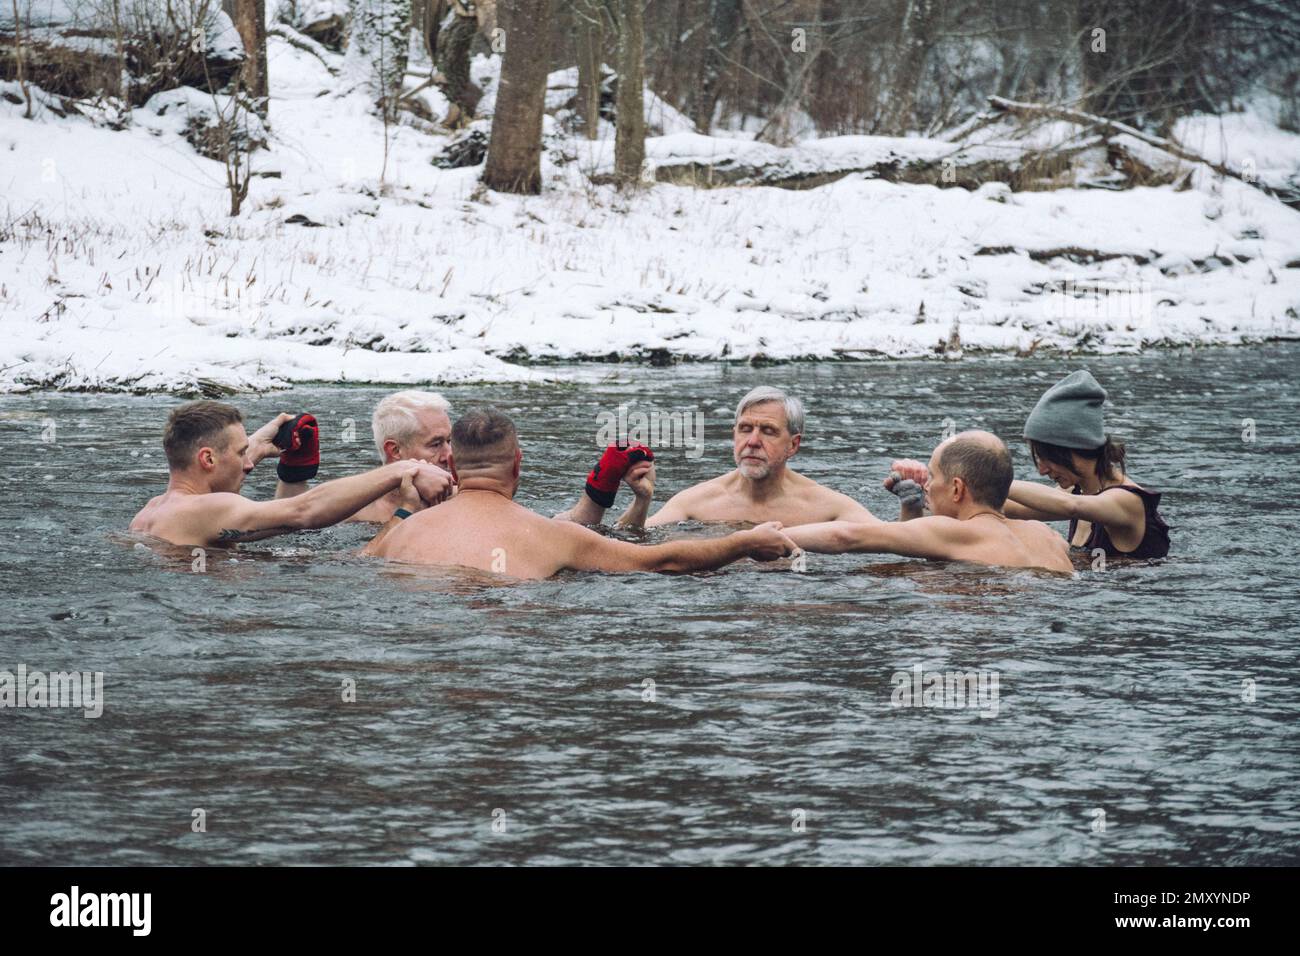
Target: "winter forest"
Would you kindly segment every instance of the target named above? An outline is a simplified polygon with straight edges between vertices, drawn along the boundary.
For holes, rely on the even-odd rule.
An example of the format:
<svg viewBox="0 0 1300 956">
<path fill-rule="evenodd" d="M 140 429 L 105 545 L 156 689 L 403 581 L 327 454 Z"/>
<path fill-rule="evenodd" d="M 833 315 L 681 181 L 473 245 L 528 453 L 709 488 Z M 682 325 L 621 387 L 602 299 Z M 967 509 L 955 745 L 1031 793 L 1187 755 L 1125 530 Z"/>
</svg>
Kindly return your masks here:
<svg viewBox="0 0 1300 956">
<path fill-rule="evenodd" d="M 0 390 L 55 388 L 218 393 L 307 382 L 524 381 L 548 360 L 766 361 L 1138 350 L 1167 344 L 1236 343 L 1294 337 L 1300 296 L 1300 8 L 1290 2 L 1061 0 L 940 3 L 920 0 L 4 0 L 0 16 Z"/>
</svg>

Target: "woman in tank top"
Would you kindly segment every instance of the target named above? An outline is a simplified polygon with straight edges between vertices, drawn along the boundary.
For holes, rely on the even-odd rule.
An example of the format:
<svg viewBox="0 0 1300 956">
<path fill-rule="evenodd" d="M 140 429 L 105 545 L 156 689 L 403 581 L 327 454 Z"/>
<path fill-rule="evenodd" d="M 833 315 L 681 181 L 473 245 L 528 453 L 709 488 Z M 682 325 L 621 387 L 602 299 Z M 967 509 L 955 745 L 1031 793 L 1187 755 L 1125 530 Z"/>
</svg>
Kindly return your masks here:
<svg viewBox="0 0 1300 956">
<path fill-rule="evenodd" d="M 1024 432 L 1039 473 L 1055 480 L 1058 489 L 1023 481 L 1013 481 L 1004 513 L 1011 518 L 1070 521 L 1068 539 L 1071 547 L 1094 553 L 1099 549 L 1109 558 L 1165 558 L 1169 549 L 1169 528 L 1158 512 L 1161 494 L 1136 484 L 1125 472 L 1125 446 L 1105 433 L 1102 410 L 1107 393 L 1088 371 L 1073 372 L 1043 395 L 1027 420 Z"/>
</svg>

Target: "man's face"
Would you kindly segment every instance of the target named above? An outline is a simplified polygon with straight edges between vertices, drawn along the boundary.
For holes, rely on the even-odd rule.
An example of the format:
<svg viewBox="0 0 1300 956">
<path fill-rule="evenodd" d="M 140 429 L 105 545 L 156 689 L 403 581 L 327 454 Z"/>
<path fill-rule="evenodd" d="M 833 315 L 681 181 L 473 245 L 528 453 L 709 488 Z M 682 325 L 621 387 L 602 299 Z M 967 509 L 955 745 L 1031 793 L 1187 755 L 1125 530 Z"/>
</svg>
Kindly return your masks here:
<svg viewBox="0 0 1300 956">
<path fill-rule="evenodd" d="M 734 459 L 742 475 L 751 480 L 762 480 L 784 465 L 798 450 L 802 436 L 790 434 L 783 404 L 779 402 L 762 402 L 745 410 L 734 425 Z"/>
<path fill-rule="evenodd" d="M 226 427 L 221 440 L 199 450 L 200 459 L 210 464 L 211 491 L 237 493 L 255 464 L 250 455 L 250 443 L 243 424 L 236 423 Z"/>
<path fill-rule="evenodd" d="M 932 514 L 957 518 L 957 509 L 952 497 L 953 488 L 950 481 L 939 466 L 940 449 L 936 449 L 928 463 L 930 477 L 924 486 L 926 507 Z"/>
<path fill-rule="evenodd" d="M 452 424 L 445 411 L 430 409 L 420 409 L 414 412 L 418 425 L 415 436 L 401 443 L 391 439 L 385 445 L 390 461 L 415 459 L 421 460 L 448 470 L 452 451 L 450 443 Z"/>
</svg>

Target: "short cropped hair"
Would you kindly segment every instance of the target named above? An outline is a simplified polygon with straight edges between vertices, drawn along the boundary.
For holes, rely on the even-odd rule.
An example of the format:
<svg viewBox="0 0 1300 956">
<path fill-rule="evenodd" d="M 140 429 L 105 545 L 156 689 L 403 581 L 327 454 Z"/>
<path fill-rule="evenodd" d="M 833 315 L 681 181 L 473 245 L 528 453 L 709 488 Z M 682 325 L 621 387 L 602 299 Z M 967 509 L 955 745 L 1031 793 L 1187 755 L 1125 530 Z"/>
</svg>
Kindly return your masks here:
<svg viewBox="0 0 1300 956">
<path fill-rule="evenodd" d="M 225 403 L 207 400 L 199 400 L 182 405 L 173 410 L 168 419 L 165 430 L 163 444 L 169 467 L 174 470 L 182 470 L 188 468 L 198 450 L 206 445 L 224 451 L 226 446 L 225 429 L 234 424 L 243 424 L 242 413 L 235 407 Z"/>
<path fill-rule="evenodd" d="M 417 390 L 402 390 L 389 395 L 380 401 L 372 415 L 372 433 L 380 459 L 385 458 L 384 443 L 389 438 L 404 444 L 419 436 L 416 412 L 427 409 L 446 412 L 450 418 L 451 410 L 449 402 L 439 393 Z"/>
<path fill-rule="evenodd" d="M 503 458 L 518 446 L 516 427 L 512 420 L 504 413 L 492 406 L 480 406 L 469 409 L 455 423 L 452 430 L 452 442 L 457 468 L 473 468 L 493 464 L 495 459 Z"/>
<path fill-rule="evenodd" d="M 1013 461 L 1005 444 L 998 438 L 995 445 L 978 439 L 958 436 L 949 441 L 940 452 L 938 463 L 940 469 L 948 480 L 958 477 L 963 479 L 974 502 L 1000 510 L 1006 501 L 1014 476 Z"/>
<path fill-rule="evenodd" d="M 745 395 L 739 402 L 736 412 L 736 422 L 746 410 L 755 405 L 770 402 L 776 402 L 783 405 L 787 421 L 787 428 L 791 434 L 802 434 L 805 422 L 804 406 L 800 399 L 789 395 L 779 388 L 768 386 L 758 386 Z"/>
</svg>

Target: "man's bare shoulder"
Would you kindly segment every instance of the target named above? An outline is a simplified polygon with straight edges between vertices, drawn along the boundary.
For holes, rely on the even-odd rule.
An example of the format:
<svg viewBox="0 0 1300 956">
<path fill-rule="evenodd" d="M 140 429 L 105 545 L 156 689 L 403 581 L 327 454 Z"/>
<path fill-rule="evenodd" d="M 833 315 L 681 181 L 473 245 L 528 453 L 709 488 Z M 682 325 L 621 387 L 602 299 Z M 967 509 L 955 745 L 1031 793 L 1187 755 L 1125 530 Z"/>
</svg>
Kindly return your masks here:
<svg viewBox="0 0 1300 956">
<path fill-rule="evenodd" d="M 131 522 L 129 530 L 149 535 L 174 544 L 204 544 L 219 540 L 223 532 L 218 526 L 222 518 L 238 505 L 247 501 L 241 495 L 227 492 L 211 492 L 198 494 L 165 493 L 150 500 Z"/>
<path fill-rule="evenodd" d="M 1048 548 L 1065 556 L 1066 561 L 1069 562 L 1069 543 L 1059 530 L 1042 521 L 1035 521 L 1032 523 L 1038 527 L 1034 528 L 1038 541 Z"/>
<path fill-rule="evenodd" d="M 188 494 L 171 492 L 154 497 L 142 508 L 132 523 L 132 527 L 143 521 L 157 521 L 172 518 L 191 517 L 226 509 L 245 500 L 240 494 L 225 492 L 212 492 L 196 494 Z"/>
<path fill-rule="evenodd" d="M 785 486 L 787 491 L 796 493 L 809 499 L 825 499 L 839 495 L 839 493 L 802 473 L 786 468 Z"/>
<path fill-rule="evenodd" d="M 802 499 L 807 506 L 817 509 L 825 515 L 817 520 L 869 520 L 874 517 L 862 504 L 850 496 L 820 483 L 805 475 L 790 470 L 789 475 L 791 491 Z"/>
<path fill-rule="evenodd" d="M 711 506 L 729 496 L 734 490 L 733 486 L 736 473 L 732 472 L 688 487 L 674 494 L 654 516 L 646 523 L 649 527 L 667 521 L 698 520 L 707 520 Z"/>
<path fill-rule="evenodd" d="M 717 477 L 703 481 L 679 491 L 673 498 L 682 503 L 688 503 L 707 500 L 730 491 L 735 484 L 737 472 L 731 471 Z"/>
<path fill-rule="evenodd" d="M 1018 533 L 1022 544 L 1030 555 L 1032 563 L 1050 570 L 1072 572 L 1073 568 L 1068 542 L 1058 530 L 1043 522 L 1036 520 L 1023 520 L 1009 522 Z"/>
<path fill-rule="evenodd" d="M 842 513 L 865 511 L 870 512 L 861 503 L 849 495 L 818 484 L 817 489 L 819 500 L 824 501 L 829 505 L 833 506 Z"/>
</svg>

